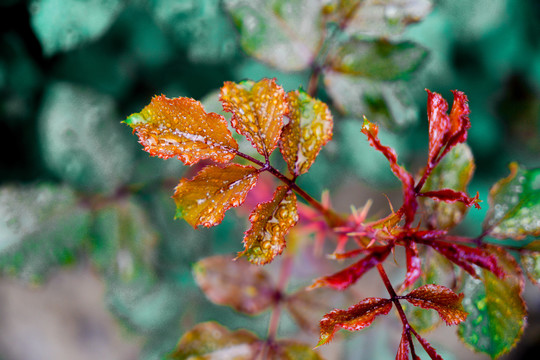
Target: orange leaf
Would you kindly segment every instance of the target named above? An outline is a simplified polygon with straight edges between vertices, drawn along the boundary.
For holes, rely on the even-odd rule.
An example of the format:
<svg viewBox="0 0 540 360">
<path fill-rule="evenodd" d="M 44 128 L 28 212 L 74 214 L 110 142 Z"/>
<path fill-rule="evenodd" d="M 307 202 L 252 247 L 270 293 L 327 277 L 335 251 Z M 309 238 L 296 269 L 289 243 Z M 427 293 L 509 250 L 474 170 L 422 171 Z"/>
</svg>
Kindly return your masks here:
<svg viewBox="0 0 540 360">
<path fill-rule="evenodd" d="M 316 99 L 311 98 L 308 94 L 301 90 L 297 90 L 288 93 L 289 106 L 290 112 L 288 116 L 290 122 L 283 129 L 279 143 L 280 149 L 291 173 L 295 175 L 300 175 L 308 171 L 322 147 L 332 138 L 333 121 L 332 116 L 326 104 Z"/>
<path fill-rule="evenodd" d="M 140 113 L 133 114 L 126 119 L 125 123 L 132 127 L 139 137 L 139 142 L 144 146 L 144 150 L 155 156 L 165 159 L 176 157 L 187 165 L 191 165 L 203 159 L 211 159 L 217 162 L 226 163 L 234 158 L 238 146 L 227 127 L 226 121 L 224 117 L 215 113 L 205 113 L 201 103 L 191 98 L 182 97 L 170 99 L 162 95 L 153 98 L 150 104 L 145 107 Z"/>
<path fill-rule="evenodd" d="M 374 320 L 376 316 L 388 314 L 392 307 L 392 303 L 390 299 L 374 298 L 367 298 L 346 310 L 334 310 L 324 316 L 320 323 L 320 336 L 318 346 L 323 345 L 331 341 L 335 332 L 340 328 L 352 331 L 357 331 L 369 326 Z"/>
<path fill-rule="evenodd" d="M 221 95 L 220 100 L 222 101 L 224 110 L 232 113 L 231 123 L 238 133 L 245 136 L 250 141 L 260 154 L 268 158 L 277 145 L 278 141 L 283 125 L 283 115 L 288 114 L 288 106 L 286 98 L 286 94 L 282 87 L 276 84 L 274 79 L 263 79 L 256 83 L 252 81 L 244 81 L 240 83 L 226 82 L 221 89 Z"/>
<path fill-rule="evenodd" d="M 176 188 L 173 197 L 177 206 L 176 217 L 181 217 L 194 227 L 201 225 L 208 227 L 219 224 L 223 219 L 225 213 L 229 208 L 241 205 L 244 201 L 248 193 L 255 185 L 259 175 L 259 171 L 254 167 L 235 164 L 228 164 L 223 167 L 214 165 L 203 168 L 192 180 L 182 179 Z"/>
<path fill-rule="evenodd" d="M 246 256 L 250 262 L 259 265 L 271 262 L 275 256 L 281 254 L 285 246 L 285 236 L 288 232 L 296 223 L 298 219 L 295 194 L 285 186 L 281 186 L 277 188 L 271 201 L 259 204 L 250 215 L 249 219 L 252 224 L 251 228 L 247 230 L 243 242 L 246 249 L 238 256 Z"/>
<path fill-rule="evenodd" d="M 445 321 L 447 325 L 455 325 L 465 321 L 468 314 L 464 309 L 462 305 L 463 293 L 458 295 L 450 289 L 440 285 L 429 284 L 420 287 L 414 290 L 404 297 L 408 301 L 415 306 L 416 306 L 426 309 L 432 309 L 436 310 L 441 318 Z"/>
</svg>

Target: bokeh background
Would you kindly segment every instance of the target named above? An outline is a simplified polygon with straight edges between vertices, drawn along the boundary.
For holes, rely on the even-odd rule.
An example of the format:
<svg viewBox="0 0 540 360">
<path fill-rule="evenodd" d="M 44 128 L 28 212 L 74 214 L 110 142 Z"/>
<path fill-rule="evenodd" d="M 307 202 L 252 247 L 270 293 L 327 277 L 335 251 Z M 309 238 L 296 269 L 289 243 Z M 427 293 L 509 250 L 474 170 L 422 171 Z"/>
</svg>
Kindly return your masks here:
<svg viewBox="0 0 540 360">
<path fill-rule="evenodd" d="M 3 141 L 0 174 L 0 269 L 0 360 L 56 359 L 158 359 L 173 349 L 181 334 L 198 322 L 215 319 L 231 328 L 245 327 L 263 336 L 267 327 L 268 313 L 252 318 L 210 303 L 197 288 L 191 274 L 191 264 L 204 256 L 239 252 L 246 219 L 231 212 L 217 228 L 195 231 L 181 220 L 174 220 L 174 205 L 170 197 L 179 177 L 194 174 L 177 160 L 150 159 L 138 145 L 129 128 L 119 122 L 143 108 L 154 94 L 199 98 L 211 111 L 220 111 L 216 93 L 223 82 L 273 77 L 288 90 L 308 86 L 310 71 L 283 72 L 244 53 L 233 21 L 220 0 L 0 0 L 0 131 Z M 399 205 L 400 184 L 394 179 L 383 157 L 371 150 L 360 134 L 360 111 L 385 124 L 380 137 L 399 152 L 400 161 L 415 172 L 424 164 L 427 146 L 426 87 L 451 99 L 450 89 L 462 90 L 469 96 L 472 126 L 468 142 L 476 159 L 476 173 L 468 190 L 484 200 L 482 211 L 471 211 L 458 231 L 471 235 L 479 234 L 490 186 L 508 173 L 507 163 L 515 160 L 528 167 L 540 167 L 540 2 L 533 0 L 438 0 L 423 21 L 409 26 L 399 38 L 416 42 L 428 49 L 428 57 L 412 78 L 401 84 L 408 100 L 386 97 L 382 103 L 344 115 L 334 106 L 335 136 L 301 183 L 315 197 L 327 188 L 337 209 L 348 212 L 351 204 L 359 207 L 372 198 L 374 216 L 389 211 L 385 195 Z M 369 359 L 393 359 L 396 343 L 387 342 L 385 326 L 393 327 L 391 322 L 338 341 L 327 350 L 328 358 L 356 359 L 361 346 Z M 529 326 L 521 343 L 506 359 L 525 359 L 538 349 L 540 338 L 538 289 L 528 285 Z M 435 335 L 434 345 L 449 359 L 473 359 L 473 355 L 451 335 Z M 298 329 L 285 316 L 279 334 L 291 337 Z M 317 95 L 332 105 L 332 99 L 322 85 Z M 366 289 L 379 280 L 375 277 L 365 281 Z"/>
</svg>

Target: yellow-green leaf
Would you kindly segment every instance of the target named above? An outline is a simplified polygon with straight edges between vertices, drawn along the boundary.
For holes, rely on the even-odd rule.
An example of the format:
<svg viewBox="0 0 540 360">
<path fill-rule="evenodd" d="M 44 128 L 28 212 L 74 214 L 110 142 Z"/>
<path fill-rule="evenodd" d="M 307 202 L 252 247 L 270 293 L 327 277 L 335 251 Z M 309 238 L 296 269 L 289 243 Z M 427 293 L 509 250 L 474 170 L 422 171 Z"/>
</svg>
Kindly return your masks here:
<svg viewBox="0 0 540 360">
<path fill-rule="evenodd" d="M 126 119 L 125 123 L 132 127 L 139 137 L 139 142 L 144 146 L 144 150 L 155 156 L 165 159 L 176 157 L 188 166 L 204 159 L 210 159 L 217 162 L 226 163 L 235 157 L 238 146 L 227 127 L 227 122 L 223 116 L 213 113 L 206 113 L 200 102 L 190 98 L 182 97 L 170 99 L 162 95 L 153 98 L 150 104 L 145 107 L 140 113 L 133 114 Z"/>
<path fill-rule="evenodd" d="M 465 295 L 463 303 L 464 308 L 469 314 L 467 320 L 459 325 L 458 334 L 463 341 L 477 351 L 486 353 L 493 358 L 497 358 L 513 348 L 523 333 L 526 321 L 527 312 L 522 296 L 524 285 L 524 280 L 520 269 L 514 258 L 501 247 L 493 246 L 486 246 L 488 251 L 498 257 L 499 264 L 506 274 L 505 278 L 501 279 L 489 271 L 482 269 L 482 279 L 475 279 L 471 277 L 466 278 L 463 288 Z"/>
<path fill-rule="evenodd" d="M 295 175 L 301 175 L 308 171 L 322 147 L 332 138 L 333 123 L 333 119 L 327 105 L 319 100 L 311 98 L 308 94 L 301 90 L 288 92 L 289 112 L 289 123 L 284 127 L 279 144 L 281 152 L 286 162 L 291 173 Z"/>
<path fill-rule="evenodd" d="M 176 188 L 173 197 L 176 203 L 177 207 L 176 217 L 181 217 L 194 227 L 201 225 L 208 227 L 219 224 L 223 219 L 225 213 L 229 208 L 241 205 L 244 201 L 248 193 L 255 185 L 259 175 L 259 171 L 254 167 L 235 164 L 228 164 L 222 167 L 213 165 L 203 168 L 192 180 L 182 179 Z"/>
<path fill-rule="evenodd" d="M 224 110 L 232 113 L 231 123 L 238 133 L 244 135 L 250 141 L 260 154 L 267 158 L 276 147 L 283 127 L 283 116 L 288 113 L 288 106 L 285 92 L 282 87 L 276 84 L 274 79 L 263 79 L 256 83 L 252 81 L 245 81 L 240 83 L 226 82 L 221 89 L 221 95 L 220 100 L 222 101 Z"/>
<path fill-rule="evenodd" d="M 238 255 L 241 256 L 246 256 L 250 262 L 259 265 L 271 262 L 275 256 L 281 254 L 286 244 L 285 240 L 285 236 L 288 232 L 296 223 L 298 219 L 295 194 L 285 186 L 281 186 L 277 188 L 271 201 L 259 204 L 250 215 L 249 219 L 252 225 L 250 229 L 245 232 L 244 242 L 245 250 Z"/>
<path fill-rule="evenodd" d="M 521 167 L 516 163 L 511 163 L 510 168 L 511 172 L 509 176 L 499 181 L 491 188 L 489 196 L 489 202 L 490 208 L 484 223 L 484 229 L 488 230 L 488 235 L 498 238 L 512 238 L 517 240 L 521 240 L 527 236 L 540 236 L 540 168 L 528 170 Z"/>
<path fill-rule="evenodd" d="M 430 191 L 444 189 L 450 189 L 458 191 L 465 192 L 474 172 L 475 167 L 473 155 L 467 144 L 462 143 L 455 146 L 440 162 L 427 179 L 422 191 Z M 441 201 L 436 201 L 427 197 L 422 197 L 421 202 L 425 208 L 425 216 L 427 221 L 433 228 L 440 229 L 449 229 L 460 223 L 469 208 L 462 202 L 449 203 Z"/>
<path fill-rule="evenodd" d="M 528 277 L 533 284 L 540 287 L 540 252 L 534 251 L 536 252 L 525 252 L 521 254 L 521 262 L 524 269 Z"/>
</svg>

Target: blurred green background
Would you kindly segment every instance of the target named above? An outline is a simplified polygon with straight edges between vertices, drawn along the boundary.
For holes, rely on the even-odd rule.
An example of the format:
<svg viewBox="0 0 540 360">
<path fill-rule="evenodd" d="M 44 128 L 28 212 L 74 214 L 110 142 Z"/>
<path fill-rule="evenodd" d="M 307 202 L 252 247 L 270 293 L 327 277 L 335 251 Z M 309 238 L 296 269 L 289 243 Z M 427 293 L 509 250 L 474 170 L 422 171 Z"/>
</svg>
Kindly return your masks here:
<svg viewBox="0 0 540 360">
<path fill-rule="evenodd" d="M 273 77 L 287 90 L 308 86 L 310 70 L 291 72 L 277 69 L 244 54 L 232 17 L 219 0 L 0 0 L 0 129 L 3 139 L 0 197 L 0 266 L 4 275 L 0 288 L 0 346 L 0 359 L 119 358 L 158 359 L 171 350 L 182 333 L 198 322 L 215 319 L 232 328 L 245 327 L 264 335 L 269 314 L 251 318 L 211 304 L 196 287 L 191 275 L 191 264 L 206 255 L 239 252 L 246 219 L 231 212 L 217 228 L 194 231 L 182 220 L 173 221 L 174 204 L 170 197 L 179 178 L 194 174 L 178 161 L 149 158 L 138 146 L 136 137 L 120 121 L 143 108 L 155 93 L 201 99 L 211 111 L 220 111 L 216 92 L 224 81 Z M 398 38 L 413 41 L 427 48 L 428 56 L 418 71 L 391 96 L 362 111 L 362 102 L 353 114 L 341 114 L 334 106 L 335 137 L 300 184 L 316 197 L 327 188 L 339 210 L 348 211 L 349 205 L 362 206 L 368 198 L 373 198 L 375 215 L 389 210 L 383 192 L 399 204 L 399 186 L 381 155 L 371 150 L 361 135 L 359 116 L 364 112 L 384 125 L 381 140 L 397 150 L 401 162 L 414 172 L 424 166 L 427 146 L 426 88 L 439 92 L 451 102 L 451 88 L 466 92 L 470 101 L 472 126 L 468 142 L 474 154 L 477 168 L 469 192 L 479 191 L 484 206 L 481 211 L 472 211 L 458 230 L 476 236 L 487 208 L 487 194 L 492 183 L 508 174 L 507 163 L 515 160 L 528 167 L 540 167 L 540 2 L 533 0 L 438 0 L 423 21 L 409 26 Z M 538 350 L 540 300 L 534 288 L 529 300 L 530 319 L 525 339 L 508 358 L 520 359 Z M 69 352 L 59 354 L 50 343 L 63 334 L 58 328 L 73 323 L 78 337 L 55 340 Z M 75 302 L 77 298 L 94 300 L 87 310 L 65 308 L 53 309 L 56 302 Z M 109 320 L 97 321 L 103 311 L 100 302 L 113 313 L 120 326 Z M 292 335 L 297 329 L 285 318 L 279 333 Z M 331 104 L 333 99 L 321 83 L 318 96 Z M 462 353 L 447 349 L 448 359 L 459 359 Z M 372 358 L 387 359 L 387 353 L 375 351 Z M 47 318 L 44 313 L 66 318 L 65 322 Z M 355 358 L 347 348 L 341 352 L 344 358 Z M 28 297 L 42 300 L 33 303 L 20 300 Z M 104 336 L 110 328 L 121 335 Z M 411 101 L 404 106 L 400 94 Z"/>
</svg>

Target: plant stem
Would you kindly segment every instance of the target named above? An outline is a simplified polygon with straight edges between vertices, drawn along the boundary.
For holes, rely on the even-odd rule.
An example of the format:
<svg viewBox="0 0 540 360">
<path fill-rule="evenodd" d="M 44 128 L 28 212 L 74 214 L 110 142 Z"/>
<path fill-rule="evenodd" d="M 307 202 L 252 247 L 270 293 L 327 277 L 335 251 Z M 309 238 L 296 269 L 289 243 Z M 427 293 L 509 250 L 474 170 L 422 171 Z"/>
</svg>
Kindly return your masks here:
<svg viewBox="0 0 540 360">
<path fill-rule="evenodd" d="M 283 261 L 281 265 L 281 269 L 276 291 L 276 297 L 274 306 L 272 311 L 268 329 L 267 338 L 267 342 L 269 343 L 273 342 L 277 335 L 278 328 L 281 312 L 281 301 L 287 285 L 290 275 L 292 267 L 293 262 L 291 256 L 284 255 Z"/>
<path fill-rule="evenodd" d="M 411 330 L 413 330 L 409 323 L 405 313 L 399 301 L 400 297 L 396 293 L 381 263 L 377 264 L 377 268 L 385 286 L 389 294 L 390 294 L 391 300 L 394 304 L 398 312 L 403 325 L 403 328 L 410 346 L 412 357 L 414 359 L 418 358 L 415 352 L 414 346 L 411 335 Z"/>
<path fill-rule="evenodd" d="M 314 66 L 309 80 L 307 92 L 311 97 L 315 97 L 317 92 L 317 88 L 321 70 L 320 66 Z"/>
</svg>

